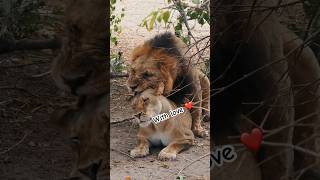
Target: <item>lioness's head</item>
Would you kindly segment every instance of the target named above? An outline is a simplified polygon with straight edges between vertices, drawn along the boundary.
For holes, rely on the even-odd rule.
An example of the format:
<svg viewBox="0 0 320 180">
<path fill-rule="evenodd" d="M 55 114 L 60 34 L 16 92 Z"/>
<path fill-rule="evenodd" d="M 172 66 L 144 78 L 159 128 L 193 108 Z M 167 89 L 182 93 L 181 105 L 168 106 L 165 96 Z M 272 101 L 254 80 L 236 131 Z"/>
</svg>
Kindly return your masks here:
<svg viewBox="0 0 320 180">
<path fill-rule="evenodd" d="M 163 86 L 160 86 L 159 89 L 155 90 L 156 89 L 148 89 L 144 91 L 140 94 L 135 96 L 132 100 L 131 105 L 132 103 L 132 108 L 137 112 L 139 116 L 143 115 L 148 117 L 149 118 L 154 116 L 160 113 L 162 109 L 162 103 L 161 101 L 163 97 L 163 96 L 160 95 L 163 93 Z"/>
<path fill-rule="evenodd" d="M 77 180 L 98 180 L 103 179 L 107 171 L 106 167 L 107 149 L 106 134 L 108 127 L 107 120 L 106 105 L 107 101 L 104 97 L 100 99 L 92 99 L 85 102 L 83 107 L 70 108 L 65 108 L 60 110 L 56 110 L 50 119 L 63 130 L 67 137 L 66 137 L 69 141 L 75 158 L 74 161 L 70 179 Z"/>
<path fill-rule="evenodd" d="M 170 33 L 166 33 L 157 36 L 154 38 L 135 48 L 133 51 L 131 60 L 128 62 L 129 66 L 129 78 L 127 82 L 128 87 L 132 92 L 136 93 L 140 93 L 148 88 L 157 89 L 160 84 L 164 84 L 164 94 L 168 94 L 172 91 L 178 72 L 181 68 L 181 62 L 180 58 L 182 58 L 181 51 L 181 40 L 176 37 Z"/>
</svg>

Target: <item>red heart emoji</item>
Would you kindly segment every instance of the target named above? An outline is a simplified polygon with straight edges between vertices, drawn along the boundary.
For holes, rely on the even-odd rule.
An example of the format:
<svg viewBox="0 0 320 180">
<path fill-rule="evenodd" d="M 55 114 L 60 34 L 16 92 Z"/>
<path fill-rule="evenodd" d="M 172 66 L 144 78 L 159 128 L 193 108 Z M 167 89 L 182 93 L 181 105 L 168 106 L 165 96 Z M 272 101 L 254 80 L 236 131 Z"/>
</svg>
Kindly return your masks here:
<svg viewBox="0 0 320 180">
<path fill-rule="evenodd" d="M 251 134 L 246 133 L 242 133 L 240 139 L 242 144 L 243 144 L 249 149 L 255 152 L 258 152 L 258 149 L 259 151 L 262 140 L 262 131 L 258 128 L 254 128 L 251 132 Z"/>
<path fill-rule="evenodd" d="M 185 106 L 188 110 L 192 109 L 192 102 L 191 101 L 186 103 L 185 102 Z"/>
</svg>

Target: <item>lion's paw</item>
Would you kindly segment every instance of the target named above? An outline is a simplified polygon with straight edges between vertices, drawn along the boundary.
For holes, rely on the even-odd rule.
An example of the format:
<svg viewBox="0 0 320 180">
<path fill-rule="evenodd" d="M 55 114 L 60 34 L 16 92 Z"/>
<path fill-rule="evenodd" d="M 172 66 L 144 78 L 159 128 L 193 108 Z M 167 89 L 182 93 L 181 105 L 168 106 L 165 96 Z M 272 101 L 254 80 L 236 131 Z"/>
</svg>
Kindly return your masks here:
<svg viewBox="0 0 320 180">
<path fill-rule="evenodd" d="M 209 134 L 207 130 L 203 129 L 196 129 L 194 130 L 193 131 L 194 135 L 198 137 L 204 138 L 209 136 Z"/>
<path fill-rule="evenodd" d="M 149 154 L 149 148 L 135 148 L 130 151 L 130 155 L 133 157 L 143 157 Z"/>
<path fill-rule="evenodd" d="M 161 160 L 165 161 L 168 160 L 176 160 L 176 153 L 167 152 L 167 149 L 162 149 L 164 150 L 161 150 L 158 156 L 158 159 Z"/>
</svg>

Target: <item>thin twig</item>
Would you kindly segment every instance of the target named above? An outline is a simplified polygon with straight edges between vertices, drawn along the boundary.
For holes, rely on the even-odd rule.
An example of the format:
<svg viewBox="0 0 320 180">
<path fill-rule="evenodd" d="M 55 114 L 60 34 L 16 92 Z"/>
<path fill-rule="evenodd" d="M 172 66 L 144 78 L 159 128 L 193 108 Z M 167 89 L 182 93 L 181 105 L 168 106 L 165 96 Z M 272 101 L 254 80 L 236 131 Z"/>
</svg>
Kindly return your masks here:
<svg viewBox="0 0 320 180">
<path fill-rule="evenodd" d="M 52 71 L 48 71 L 46 72 L 34 75 L 33 75 L 30 77 L 37 78 L 49 75 L 51 72 Z"/>
<path fill-rule="evenodd" d="M 133 157 L 127 153 L 123 152 L 124 151 L 117 150 L 113 148 L 110 148 L 111 150 L 117 152 L 126 156 L 130 158 L 135 161 L 134 157 Z"/>
<path fill-rule="evenodd" d="M 282 143 L 272 142 L 262 141 L 262 144 L 265 145 L 273 146 L 284 147 L 290 148 L 304 153 L 307 154 L 317 157 L 320 157 L 320 154 L 316 152 L 303 148 L 299 146 L 294 146 L 296 145 Z"/>
<path fill-rule="evenodd" d="M 179 171 L 177 174 L 178 175 L 180 175 L 182 172 L 184 170 L 188 167 L 195 163 L 196 162 L 204 158 L 205 157 L 210 155 L 210 153 L 206 154 L 191 162 L 185 166 L 181 169 Z"/>
<path fill-rule="evenodd" d="M 29 132 L 30 133 L 25 133 L 25 134 L 22 138 L 22 139 L 18 141 L 18 142 L 7 149 L 1 152 L 0 151 L 0 155 L 2 155 L 10 151 L 17 146 L 23 142 L 26 137 L 31 133 Z"/>
<path fill-rule="evenodd" d="M 110 122 L 110 124 L 118 124 L 130 121 L 134 119 L 133 117 L 125 119 L 118 121 L 114 122 Z"/>
</svg>

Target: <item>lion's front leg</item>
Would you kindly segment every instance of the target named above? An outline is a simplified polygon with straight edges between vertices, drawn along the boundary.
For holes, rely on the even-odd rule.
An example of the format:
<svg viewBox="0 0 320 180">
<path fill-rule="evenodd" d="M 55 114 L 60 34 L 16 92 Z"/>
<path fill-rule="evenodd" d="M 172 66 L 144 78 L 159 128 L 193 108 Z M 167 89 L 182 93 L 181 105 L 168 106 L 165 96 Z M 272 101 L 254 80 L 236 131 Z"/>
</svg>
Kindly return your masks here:
<svg viewBox="0 0 320 180">
<path fill-rule="evenodd" d="M 147 138 L 143 136 L 138 136 L 138 142 L 136 147 L 130 151 L 130 155 L 133 157 L 143 157 L 149 154 L 149 142 Z"/>
<path fill-rule="evenodd" d="M 202 112 L 202 93 L 201 89 L 200 80 L 198 79 L 196 83 L 195 81 L 195 91 L 193 99 L 193 106 L 191 110 L 192 120 L 192 130 L 195 136 L 201 137 L 205 137 L 208 136 L 208 133 L 201 125 L 202 118 L 201 120 Z"/>
<path fill-rule="evenodd" d="M 159 159 L 162 160 L 175 160 L 177 155 L 180 151 L 189 147 L 193 144 L 193 139 L 185 139 L 183 140 L 175 141 L 171 143 L 165 148 L 161 150 L 158 156 Z"/>
<path fill-rule="evenodd" d="M 200 82 L 202 94 L 202 100 L 201 102 L 203 121 L 209 121 L 210 119 L 210 82 L 206 75 L 200 72 Z"/>
</svg>

